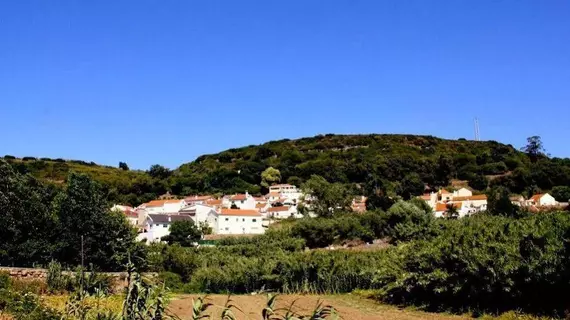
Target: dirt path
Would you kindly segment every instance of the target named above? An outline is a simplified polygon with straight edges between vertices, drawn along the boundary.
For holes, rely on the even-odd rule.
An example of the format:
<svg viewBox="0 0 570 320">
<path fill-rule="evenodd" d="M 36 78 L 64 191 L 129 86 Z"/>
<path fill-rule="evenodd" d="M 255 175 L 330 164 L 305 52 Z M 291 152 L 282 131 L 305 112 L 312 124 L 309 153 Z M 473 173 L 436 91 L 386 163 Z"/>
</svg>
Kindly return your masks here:
<svg viewBox="0 0 570 320">
<path fill-rule="evenodd" d="M 442 320 L 455 320 L 470 319 L 469 317 L 455 316 L 443 314 L 437 314 L 406 310 L 402 310 L 395 307 L 378 304 L 371 300 L 352 295 L 329 295 L 325 296 L 301 295 L 280 295 L 277 299 L 277 308 L 287 308 L 294 302 L 294 310 L 306 314 L 310 314 L 320 300 L 325 305 L 333 305 L 342 319 L 351 320 L 417 320 L 421 319 Z M 237 295 L 231 297 L 235 305 L 240 307 L 241 311 L 233 311 L 237 319 L 261 319 L 261 312 L 266 305 L 267 297 L 263 295 L 252 296 L 250 295 Z M 192 300 L 198 297 L 198 295 L 184 295 L 178 297 L 170 303 L 169 310 L 182 319 L 189 319 L 192 311 Z M 212 319 L 218 319 L 228 296 L 220 295 L 212 295 L 207 297 L 207 301 L 214 304 L 209 310 L 208 314 L 213 316 Z"/>
</svg>

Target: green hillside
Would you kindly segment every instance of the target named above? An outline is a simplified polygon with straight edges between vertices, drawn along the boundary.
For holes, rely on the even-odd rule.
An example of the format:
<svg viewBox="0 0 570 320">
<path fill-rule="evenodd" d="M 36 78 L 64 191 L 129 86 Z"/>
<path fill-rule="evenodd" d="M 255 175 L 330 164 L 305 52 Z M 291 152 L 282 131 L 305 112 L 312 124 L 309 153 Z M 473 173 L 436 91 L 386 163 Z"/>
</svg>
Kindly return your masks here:
<svg viewBox="0 0 570 320">
<path fill-rule="evenodd" d="M 176 171 L 180 185 L 172 187 L 178 191 L 238 192 L 246 189 L 253 193 L 260 192 L 261 171 L 271 166 L 280 170 L 283 182 L 300 184 L 314 174 L 321 175 L 329 181 L 349 184 L 382 183 L 389 190 L 396 190 L 398 185 L 404 178 L 417 179 L 416 173 L 423 182 L 433 187 L 449 185 L 451 179 L 468 180 L 475 189 L 485 189 L 487 182 L 486 177 L 503 176 L 493 180 L 494 184 L 505 185 L 514 193 L 531 192 L 535 189 L 548 190 L 557 185 L 570 185 L 570 159 L 550 159 L 540 154 L 532 159 L 512 146 L 490 141 L 445 140 L 429 136 L 400 135 L 322 135 L 310 138 L 274 141 L 260 145 L 227 150 L 217 154 L 201 156 L 194 161 L 183 165 Z"/>
<path fill-rule="evenodd" d="M 171 171 L 157 165 L 147 172 L 126 170 L 79 161 L 55 159 L 45 159 L 4 157 L 20 172 L 31 174 L 41 179 L 59 184 L 63 183 L 71 170 L 86 173 L 107 187 L 110 200 L 135 205 L 154 198 L 167 191 L 179 195 L 199 193 L 232 193 L 248 191 L 253 194 L 265 192 L 260 185 L 262 171 L 269 167 L 277 168 L 281 174 L 281 181 L 299 185 L 315 174 L 323 176 L 330 182 L 337 182 L 350 185 L 357 194 L 360 187 L 369 184 L 381 185 L 389 192 L 397 192 L 400 184 L 420 181 L 432 187 L 448 186 L 452 180 L 466 180 L 473 189 L 483 191 L 488 184 L 505 186 L 513 193 L 531 193 L 550 190 L 556 186 L 570 186 L 570 159 L 548 158 L 540 152 L 535 156 L 521 152 L 512 146 L 490 141 L 445 140 L 429 136 L 403 135 L 323 135 L 309 138 L 273 141 L 261 145 L 230 149 L 216 154 L 199 156 L 195 161 L 181 165 L 178 169 Z"/>
</svg>

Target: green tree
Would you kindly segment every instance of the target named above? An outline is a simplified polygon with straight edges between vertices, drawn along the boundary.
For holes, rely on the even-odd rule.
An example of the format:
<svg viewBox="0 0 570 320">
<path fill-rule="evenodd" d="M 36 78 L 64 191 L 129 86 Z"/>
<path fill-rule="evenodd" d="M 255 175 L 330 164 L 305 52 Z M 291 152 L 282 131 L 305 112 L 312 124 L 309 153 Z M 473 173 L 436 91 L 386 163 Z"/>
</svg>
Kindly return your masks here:
<svg viewBox="0 0 570 320">
<path fill-rule="evenodd" d="M 493 187 L 487 192 L 488 200 L 487 211 L 493 215 L 500 216 L 512 217 L 516 217 L 520 216 L 520 211 L 518 207 L 511 202 L 509 193 L 507 189 L 503 187 Z"/>
<path fill-rule="evenodd" d="M 562 202 L 566 202 L 570 201 L 570 186 L 556 186 L 552 188 L 551 193 L 551 194 L 557 201 Z"/>
<path fill-rule="evenodd" d="M 128 165 L 124 162 L 119 162 L 119 168 L 125 171 L 129 171 L 129 169 Z"/>
<path fill-rule="evenodd" d="M 435 219 L 433 215 L 422 210 L 412 203 L 404 201 L 397 201 L 384 215 L 386 223 L 387 235 L 391 237 L 391 242 L 395 243 L 409 241 L 415 239 L 425 239 L 430 238 L 438 232 L 435 223 Z"/>
<path fill-rule="evenodd" d="M 521 148 L 521 151 L 525 152 L 528 155 L 532 162 L 537 162 L 538 158 L 545 155 L 546 151 L 543 144 L 540 136 L 534 136 L 527 138 L 527 145 Z"/>
<path fill-rule="evenodd" d="M 267 188 L 272 184 L 276 182 L 280 182 L 281 180 L 281 174 L 279 170 L 272 167 L 268 167 L 268 168 L 264 170 L 261 174 L 261 176 L 262 180 L 261 185 Z"/>
<path fill-rule="evenodd" d="M 170 170 L 160 165 L 156 164 L 151 166 L 149 170 L 146 172 L 152 177 L 158 179 L 164 179 L 168 178 L 171 174 Z"/>
<path fill-rule="evenodd" d="M 87 175 L 72 173 L 68 179 L 68 185 L 64 192 L 58 195 L 54 201 L 54 209 L 58 216 L 60 224 L 58 232 L 58 238 L 56 256 L 60 262 L 75 266 L 82 262 L 82 252 L 85 266 L 91 263 L 100 268 L 115 270 L 123 267 L 129 254 L 133 255 L 140 250 L 135 242 L 136 232 L 129 224 L 121 213 L 110 211 L 101 186 Z"/>
<path fill-rule="evenodd" d="M 200 240 L 202 233 L 192 220 L 185 220 L 181 221 L 174 221 L 170 226 L 170 234 L 161 238 L 161 239 L 171 245 L 177 243 L 184 247 L 190 247 L 194 243 Z"/>
<path fill-rule="evenodd" d="M 485 175 L 481 174 L 475 174 L 469 181 L 469 186 L 476 190 L 478 190 L 483 191 L 487 189 L 489 182 Z"/>
<path fill-rule="evenodd" d="M 57 222 L 56 216 L 51 212 L 50 203 L 53 197 L 54 191 L 43 185 L 36 179 L 28 175 L 24 176 L 15 172 L 7 162 L 0 160 L 0 224 L 1 228 L 0 235 L 0 265 L 31 266 L 49 261 L 53 252 L 53 243 L 58 235 L 56 230 Z"/>
<path fill-rule="evenodd" d="M 321 176 L 316 175 L 312 175 L 310 179 L 303 184 L 302 189 L 305 194 L 310 195 L 310 207 L 309 211 L 312 211 L 319 216 L 325 217 L 332 216 L 334 212 L 346 210 L 346 211 L 350 210 L 350 206 L 352 201 L 352 196 L 347 188 L 342 183 L 331 183 L 329 182 Z"/>
<path fill-rule="evenodd" d="M 366 205 L 366 209 L 369 210 L 380 210 L 385 211 L 389 209 L 395 202 L 392 198 L 389 197 L 382 193 L 382 194 L 373 193 L 368 198 L 367 196 Z"/>
<path fill-rule="evenodd" d="M 459 214 L 457 207 L 453 204 L 452 203 L 448 203 L 446 206 L 445 217 L 449 219 L 454 219 L 458 218 Z"/>
<path fill-rule="evenodd" d="M 415 196 L 421 195 L 425 189 L 425 186 L 420 177 L 417 173 L 411 173 L 407 175 L 402 180 L 398 189 L 398 194 L 402 196 L 406 200 L 408 200 Z"/>
<path fill-rule="evenodd" d="M 296 176 L 292 176 L 287 179 L 287 183 L 298 187 L 302 185 L 303 181 L 300 177 Z"/>
</svg>

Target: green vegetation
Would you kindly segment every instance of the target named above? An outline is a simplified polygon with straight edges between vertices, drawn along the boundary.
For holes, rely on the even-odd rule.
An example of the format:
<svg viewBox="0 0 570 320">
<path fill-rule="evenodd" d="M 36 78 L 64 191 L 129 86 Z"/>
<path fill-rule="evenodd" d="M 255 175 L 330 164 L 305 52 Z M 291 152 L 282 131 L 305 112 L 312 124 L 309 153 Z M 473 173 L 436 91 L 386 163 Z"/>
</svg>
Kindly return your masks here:
<svg viewBox="0 0 570 320">
<path fill-rule="evenodd" d="M 161 239 L 169 244 L 176 243 L 187 247 L 191 246 L 201 238 L 202 232 L 195 224 L 191 219 L 186 221 L 174 221 L 170 226 L 170 234 Z"/>
<path fill-rule="evenodd" d="M 125 162 L 119 163 L 119 168 L 101 166 L 83 161 L 26 157 L 20 160 L 10 156 L 3 157 L 21 174 L 29 173 L 40 180 L 50 182 L 52 188 L 61 188 L 72 171 L 86 174 L 101 184 L 109 200 L 118 203 L 134 205 L 149 201 L 166 192 L 177 195 L 212 193 L 238 193 L 248 190 L 252 195 L 267 191 L 267 186 L 276 182 L 285 181 L 299 186 L 315 175 L 321 176 L 329 183 L 344 184 L 352 194 L 373 195 L 371 188 L 375 186 L 386 194 L 399 195 L 406 199 L 423 192 L 424 184 L 434 187 L 444 187 L 449 185 L 452 179 L 467 180 L 470 187 L 483 192 L 488 185 L 506 187 L 509 193 L 528 195 L 535 192 L 552 190 L 554 186 L 570 186 L 570 159 L 549 158 L 545 153 L 543 144 L 539 137 L 530 137 L 521 152 L 511 146 L 492 141 L 445 140 L 429 136 L 399 135 L 326 135 L 302 139 L 273 141 L 261 145 L 232 149 L 217 154 L 200 156 L 193 162 L 184 164 L 172 171 L 160 165 L 154 165 L 146 172 L 129 169 Z"/>
<path fill-rule="evenodd" d="M 71 173 L 68 178 L 66 187 L 62 189 L 54 189 L 31 176 L 17 173 L 5 161 L 0 160 L 0 224 L 2 228 L 0 235 L 0 265 L 34 266 L 39 265 L 47 265 L 51 260 L 56 260 L 69 267 L 74 267 L 82 263 L 106 270 L 115 270 L 124 265 L 129 255 L 144 258 L 144 245 L 135 243 L 136 231 L 128 223 L 122 214 L 110 211 L 102 187 L 86 175 Z"/>
</svg>

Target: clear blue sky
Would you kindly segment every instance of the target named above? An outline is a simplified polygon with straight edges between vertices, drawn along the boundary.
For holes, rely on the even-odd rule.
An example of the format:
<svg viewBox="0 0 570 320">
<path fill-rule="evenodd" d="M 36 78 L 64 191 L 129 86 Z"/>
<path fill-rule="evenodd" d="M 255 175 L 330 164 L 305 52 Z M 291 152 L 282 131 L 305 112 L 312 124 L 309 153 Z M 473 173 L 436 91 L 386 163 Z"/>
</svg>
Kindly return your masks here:
<svg viewBox="0 0 570 320">
<path fill-rule="evenodd" d="M 145 169 L 156 162 L 173 168 L 202 154 L 283 138 L 295 138 L 326 133 L 398 133 L 427 134 L 447 138 L 473 138 L 473 117 L 479 117 L 482 138 L 522 146 L 529 135 L 540 135 L 552 156 L 569 156 L 570 115 L 570 0 L 501 1 L 311 0 L 266 1 L 203 0 L 199 1 L 125 0 L 71 1 L 19 0 L 0 2 L 0 154 L 78 159 L 113 165 L 125 160 L 131 167 Z"/>
</svg>

